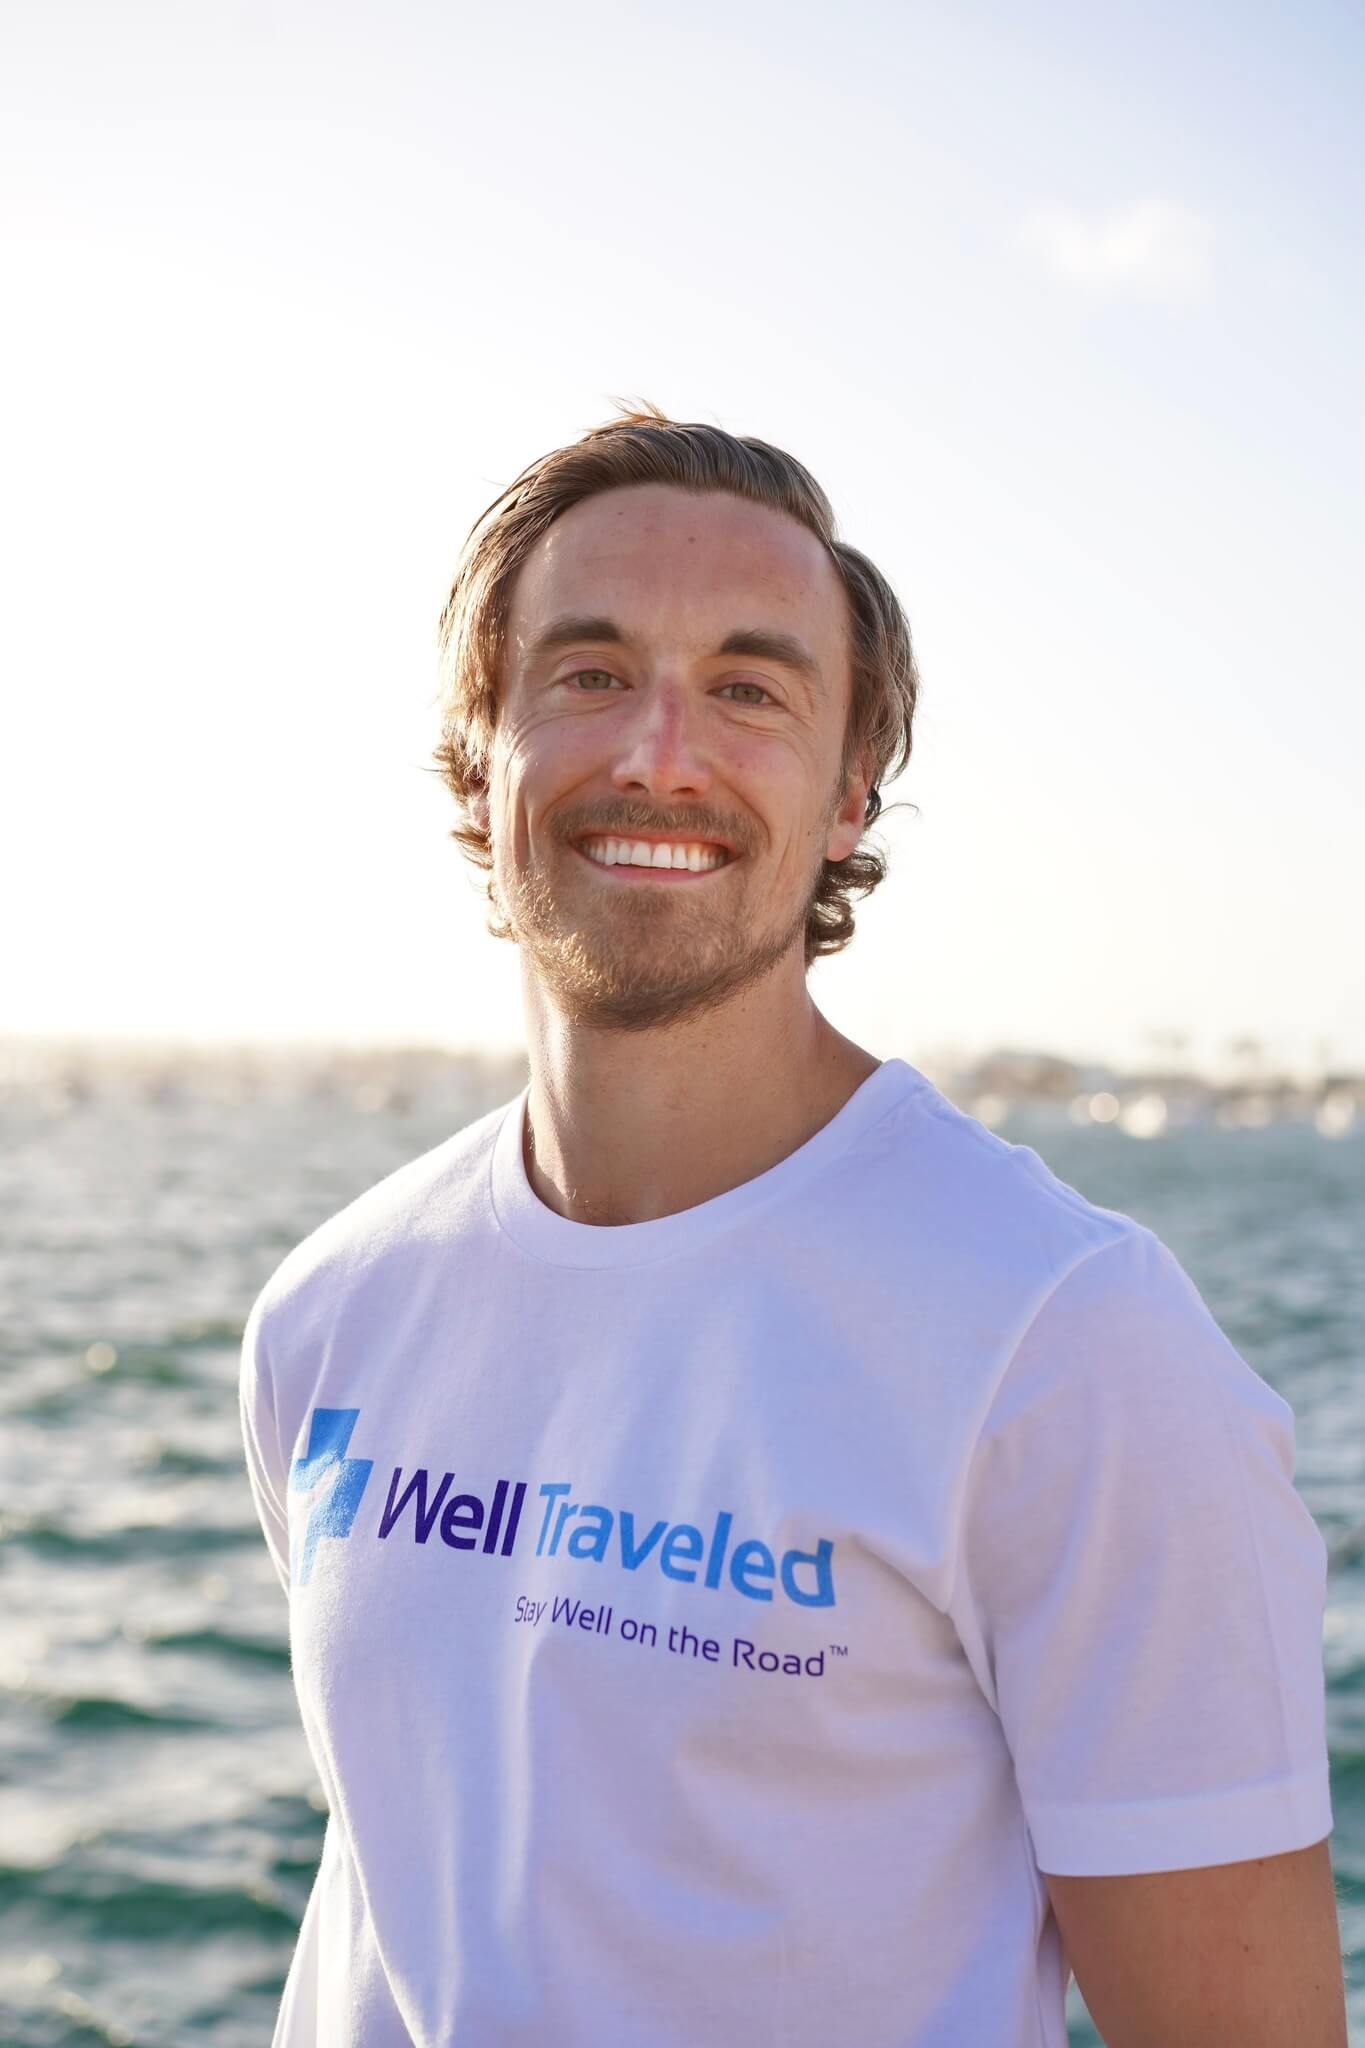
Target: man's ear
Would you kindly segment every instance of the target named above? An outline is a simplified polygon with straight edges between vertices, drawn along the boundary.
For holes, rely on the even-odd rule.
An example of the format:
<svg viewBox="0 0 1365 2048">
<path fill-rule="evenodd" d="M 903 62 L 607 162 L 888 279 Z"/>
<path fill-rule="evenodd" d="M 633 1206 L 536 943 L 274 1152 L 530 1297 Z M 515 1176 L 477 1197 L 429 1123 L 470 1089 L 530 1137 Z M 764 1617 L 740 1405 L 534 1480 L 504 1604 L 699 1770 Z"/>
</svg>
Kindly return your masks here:
<svg viewBox="0 0 1365 2048">
<path fill-rule="evenodd" d="M 469 774 L 467 791 L 464 798 L 464 809 L 469 820 L 476 830 L 488 835 L 490 811 L 487 783 L 483 775 L 476 770 Z"/>
<path fill-rule="evenodd" d="M 848 774 L 843 799 L 832 815 L 825 856 L 828 861 L 837 862 L 844 860 L 855 850 L 866 828 L 868 796 L 874 782 L 875 766 L 867 760 L 855 764 Z"/>
</svg>

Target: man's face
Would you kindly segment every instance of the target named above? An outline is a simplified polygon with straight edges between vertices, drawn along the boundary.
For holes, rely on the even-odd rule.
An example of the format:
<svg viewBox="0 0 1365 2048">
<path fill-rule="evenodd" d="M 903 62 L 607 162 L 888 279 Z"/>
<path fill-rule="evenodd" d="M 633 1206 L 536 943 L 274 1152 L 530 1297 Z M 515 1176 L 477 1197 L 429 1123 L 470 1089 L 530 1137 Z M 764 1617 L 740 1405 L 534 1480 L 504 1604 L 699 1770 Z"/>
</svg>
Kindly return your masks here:
<svg viewBox="0 0 1365 2048">
<path fill-rule="evenodd" d="M 839 763 L 851 691 L 846 593 L 818 537 L 788 516 L 735 496 L 646 483 L 592 496 L 561 516 L 522 566 L 513 589 L 487 800 L 495 894 L 531 967 L 568 1014 L 602 1025 L 636 1029 L 703 1013 L 757 980 L 802 941 L 823 860 L 846 858 L 860 839 L 868 782 L 839 783 Z"/>
</svg>

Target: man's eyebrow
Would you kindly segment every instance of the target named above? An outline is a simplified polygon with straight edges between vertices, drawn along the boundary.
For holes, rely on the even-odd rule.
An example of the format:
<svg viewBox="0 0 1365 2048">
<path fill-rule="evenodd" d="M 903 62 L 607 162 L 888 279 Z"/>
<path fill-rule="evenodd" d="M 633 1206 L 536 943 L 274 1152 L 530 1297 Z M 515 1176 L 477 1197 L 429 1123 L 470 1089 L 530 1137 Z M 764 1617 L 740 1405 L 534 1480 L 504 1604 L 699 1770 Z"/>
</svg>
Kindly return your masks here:
<svg viewBox="0 0 1365 2048">
<path fill-rule="evenodd" d="M 773 662 L 791 669 L 817 685 L 821 682 L 821 669 L 815 658 L 800 640 L 787 633 L 762 628 L 758 629 L 738 629 L 728 634 L 718 650 L 719 654 L 735 654 Z"/>
<path fill-rule="evenodd" d="M 600 643 L 624 644 L 626 636 L 610 618 L 596 615 L 565 614 L 554 620 L 529 644 L 528 655 L 531 662 L 564 646 L 584 641 Z"/>
<path fill-rule="evenodd" d="M 817 684 L 822 681 L 820 665 L 799 638 L 784 632 L 762 628 L 740 629 L 730 631 L 716 651 L 718 655 L 737 655 L 771 661 L 788 668 Z M 567 614 L 552 621 L 532 642 L 527 652 L 532 661 L 565 646 L 581 642 L 625 645 L 628 637 L 612 619 L 601 615 Z"/>
</svg>

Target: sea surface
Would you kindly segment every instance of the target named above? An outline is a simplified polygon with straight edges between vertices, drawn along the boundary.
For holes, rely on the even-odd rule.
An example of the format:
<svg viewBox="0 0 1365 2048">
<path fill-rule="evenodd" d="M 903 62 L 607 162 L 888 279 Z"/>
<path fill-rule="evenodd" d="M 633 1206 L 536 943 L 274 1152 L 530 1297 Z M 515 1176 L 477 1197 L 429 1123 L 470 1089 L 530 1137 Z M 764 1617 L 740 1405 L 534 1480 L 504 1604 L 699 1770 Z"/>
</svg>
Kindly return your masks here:
<svg viewBox="0 0 1365 2048">
<path fill-rule="evenodd" d="M 400 1083 L 376 1082 L 341 1065 L 52 1087 L 0 1087 L 0 1955 L 0 2048 L 265 2048 L 321 1848 L 325 1809 L 302 1735 L 288 1665 L 285 1604 L 253 1515 L 238 1436 L 237 1351 L 249 1304 L 287 1249 L 367 1186 L 517 1091 L 521 1072 L 447 1059 Z M 1148 1224 L 1175 1250 L 1241 1354 L 1295 1409 L 1298 1488 L 1332 1547 L 1365 1520 L 1365 1131 L 1328 1136 L 1306 1123 L 1170 1129 L 1144 1140 L 1112 1124 L 1077 1126 L 1060 1107 L 1021 1105 L 996 1123 L 1002 1137 L 1030 1145 L 1073 1187 Z M 1365 2048 L 1365 1556 L 1333 1566 L 1324 1634 L 1335 1829 L 1331 1838 L 1354 2042 Z M 1067 2016 L 1077 2046 L 1098 2041 L 1073 1984 Z"/>
</svg>

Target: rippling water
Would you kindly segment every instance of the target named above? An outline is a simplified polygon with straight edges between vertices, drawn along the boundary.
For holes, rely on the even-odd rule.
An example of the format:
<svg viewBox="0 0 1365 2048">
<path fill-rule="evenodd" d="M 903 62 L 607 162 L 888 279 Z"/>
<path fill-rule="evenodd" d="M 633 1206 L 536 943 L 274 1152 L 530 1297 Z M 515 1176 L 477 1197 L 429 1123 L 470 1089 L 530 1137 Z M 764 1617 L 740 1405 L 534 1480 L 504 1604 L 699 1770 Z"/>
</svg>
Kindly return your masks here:
<svg viewBox="0 0 1365 2048">
<path fill-rule="evenodd" d="M 515 1091 L 520 1077 L 452 1064 L 405 1099 L 284 1075 L 249 1090 L 103 1088 L 74 1102 L 12 1092 L 0 1105 L 0 1417 L 0 2042 L 5 2047 L 259 2048 L 267 2041 L 321 1847 L 325 1814 L 298 1720 L 288 1665 L 285 1606 L 253 1517 L 238 1437 L 236 1374 L 241 1326 L 254 1295 L 287 1249 L 361 1190 Z M 1001 1135 L 1033 1145 L 1065 1181 L 1152 1226 L 1177 1253 L 1244 1358 L 1294 1406 L 1300 1490 L 1331 1545 L 1365 1519 L 1365 1140 L 1288 1123 L 1259 1129 L 1182 1128 L 1146 1141 L 1035 1108 L 1011 1111 Z M 1354 2040 L 1365 2044 L 1365 1558 L 1333 1570 L 1325 1635 L 1335 1831 L 1332 1839 Z M 1073 1985 L 1072 2040 L 1096 2041 Z"/>
</svg>

